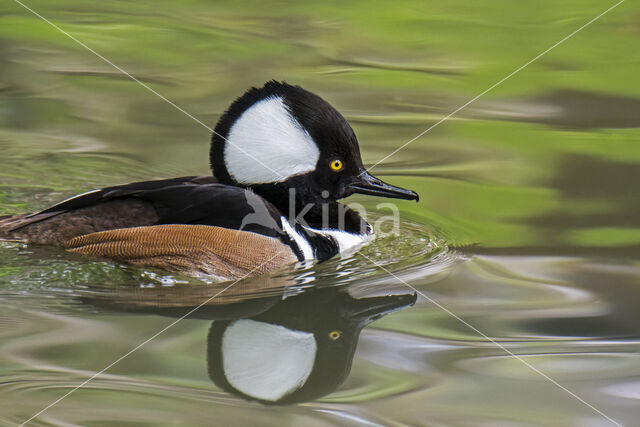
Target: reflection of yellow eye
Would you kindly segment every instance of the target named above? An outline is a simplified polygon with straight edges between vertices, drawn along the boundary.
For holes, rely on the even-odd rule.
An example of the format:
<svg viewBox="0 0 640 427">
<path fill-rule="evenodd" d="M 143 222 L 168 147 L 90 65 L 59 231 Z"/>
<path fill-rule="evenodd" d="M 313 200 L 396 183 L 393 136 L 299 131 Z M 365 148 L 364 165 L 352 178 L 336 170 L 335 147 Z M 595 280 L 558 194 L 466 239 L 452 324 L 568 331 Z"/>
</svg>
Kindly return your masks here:
<svg viewBox="0 0 640 427">
<path fill-rule="evenodd" d="M 337 160 L 333 160 L 330 164 L 331 169 L 336 172 L 341 170 L 343 168 L 343 164 L 342 161 L 335 159 Z"/>
<path fill-rule="evenodd" d="M 333 331 L 329 333 L 329 338 L 334 341 L 341 337 L 341 332 L 339 331 Z"/>
</svg>

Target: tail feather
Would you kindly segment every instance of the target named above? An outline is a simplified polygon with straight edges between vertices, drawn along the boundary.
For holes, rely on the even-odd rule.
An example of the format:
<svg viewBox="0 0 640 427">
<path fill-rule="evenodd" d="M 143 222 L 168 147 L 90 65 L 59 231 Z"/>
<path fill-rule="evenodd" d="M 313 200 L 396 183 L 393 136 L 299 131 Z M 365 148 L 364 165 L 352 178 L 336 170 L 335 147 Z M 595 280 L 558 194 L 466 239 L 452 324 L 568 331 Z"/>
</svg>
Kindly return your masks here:
<svg viewBox="0 0 640 427">
<path fill-rule="evenodd" d="M 22 241 L 22 239 L 14 235 L 13 231 L 18 228 L 19 228 L 25 223 L 27 215 L 23 214 L 21 215 L 10 215 L 0 216 L 0 240 L 15 240 Z"/>
</svg>

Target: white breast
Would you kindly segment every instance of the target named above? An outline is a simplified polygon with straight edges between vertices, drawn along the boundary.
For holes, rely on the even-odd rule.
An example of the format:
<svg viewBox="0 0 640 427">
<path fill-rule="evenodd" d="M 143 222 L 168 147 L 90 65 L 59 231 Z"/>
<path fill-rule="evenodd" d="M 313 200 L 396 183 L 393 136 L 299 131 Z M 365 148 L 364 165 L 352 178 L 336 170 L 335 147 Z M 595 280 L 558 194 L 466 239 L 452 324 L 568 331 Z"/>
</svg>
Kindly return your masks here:
<svg viewBox="0 0 640 427">
<path fill-rule="evenodd" d="M 281 217 L 281 221 L 283 229 L 296 244 L 301 251 L 305 260 L 313 260 L 314 258 L 313 250 L 311 246 L 305 238 L 299 233 L 293 227 L 284 216 Z"/>
<path fill-rule="evenodd" d="M 326 230 L 317 228 L 305 227 L 308 230 L 314 233 L 331 237 L 338 245 L 338 252 L 341 257 L 343 257 L 351 255 L 363 246 L 375 239 L 375 234 L 372 233 L 368 234 L 360 234 L 350 233 L 342 230 L 334 229 L 326 229 Z"/>
<path fill-rule="evenodd" d="M 336 229 L 318 229 L 308 228 L 309 230 L 319 234 L 332 237 L 337 242 L 339 249 L 339 255 L 343 257 L 353 254 L 355 252 L 363 246 L 373 240 L 375 236 L 373 233 L 369 234 L 356 234 Z"/>
<path fill-rule="evenodd" d="M 366 234 L 357 234 L 335 229 L 316 229 L 308 227 L 303 228 L 317 234 L 330 237 L 338 244 L 339 255 L 343 257 L 350 255 L 375 238 L 374 233 Z M 305 260 L 310 260 L 314 259 L 313 249 L 304 236 L 297 232 L 284 216 L 281 219 L 283 229 L 298 246 L 302 252 Z"/>
</svg>

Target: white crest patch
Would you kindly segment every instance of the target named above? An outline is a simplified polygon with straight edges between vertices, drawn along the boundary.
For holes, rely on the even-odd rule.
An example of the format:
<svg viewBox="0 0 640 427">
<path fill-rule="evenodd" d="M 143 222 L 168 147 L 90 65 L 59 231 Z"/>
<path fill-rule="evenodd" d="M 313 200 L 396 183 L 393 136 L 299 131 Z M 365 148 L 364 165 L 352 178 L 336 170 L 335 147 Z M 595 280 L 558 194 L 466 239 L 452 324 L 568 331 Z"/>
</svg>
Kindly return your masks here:
<svg viewBox="0 0 640 427">
<path fill-rule="evenodd" d="M 309 134 L 291 114 L 280 97 L 270 97 L 256 103 L 245 111 L 232 126 L 228 134 L 224 152 L 226 168 L 232 178 L 243 184 L 250 184 L 280 182 L 292 176 L 303 174 L 314 170 L 320 154 L 317 146 Z"/>
<path fill-rule="evenodd" d="M 291 330 L 282 326 L 246 319 L 235 321 L 225 330 L 222 340 L 222 355 L 223 369 L 229 384 L 247 396 L 268 401 L 275 401 L 304 385 L 312 370 L 317 350 L 316 340 L 312 333 Z"/>
</svg>

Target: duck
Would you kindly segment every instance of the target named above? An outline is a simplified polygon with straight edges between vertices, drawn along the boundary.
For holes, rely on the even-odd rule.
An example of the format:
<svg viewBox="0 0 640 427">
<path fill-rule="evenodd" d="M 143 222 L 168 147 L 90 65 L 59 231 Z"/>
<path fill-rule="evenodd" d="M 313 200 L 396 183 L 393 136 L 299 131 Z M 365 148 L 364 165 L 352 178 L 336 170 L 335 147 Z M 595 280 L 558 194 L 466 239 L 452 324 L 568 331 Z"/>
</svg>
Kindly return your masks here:
<svg viewBox="0 0 640 427">
<path fill-rule="evenodd" d="M 260 87 L 252 87 L 234 101 L 219 119 L 212 135 L 209 156 L 212 175 L 183 177 L 131 183 L 97 189 L 69 198 L 38 212 L 0 217 L 0 240 L 15 241 L 35 245 L 53 245 L 81 255 L 194 276 L 206 276 L 218 281 L 234 280 L 273 271 L 295 263 L 320 262 L 357 249 L 372 239 L 373 229 L 359 213 L 338 201 L 355 193 L 392 198 L 418 201 L 420 196 L 414 191 L 388 184 L 370 174 L 364 167 L 355 133 L 345 118 L 321 97 L 299 86 L 273 80 Z"/>
</svg>

